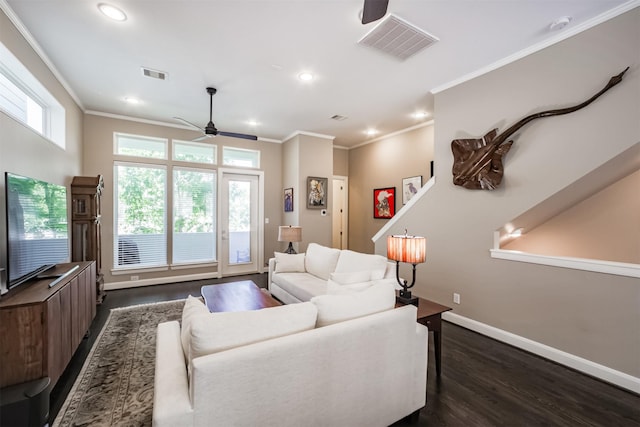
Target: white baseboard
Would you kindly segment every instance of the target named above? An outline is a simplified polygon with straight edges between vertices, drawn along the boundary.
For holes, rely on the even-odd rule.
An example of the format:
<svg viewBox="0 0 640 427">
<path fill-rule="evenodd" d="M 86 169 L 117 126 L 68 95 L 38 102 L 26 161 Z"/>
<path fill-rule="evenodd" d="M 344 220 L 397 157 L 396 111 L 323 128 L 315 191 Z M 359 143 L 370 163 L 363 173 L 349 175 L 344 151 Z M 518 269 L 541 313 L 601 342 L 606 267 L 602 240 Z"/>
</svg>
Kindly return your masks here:
<svg viewBox="0 0 640 427">
<path fill-rule="evenodd" d="M 105 283 L 104 288 L 106 291 L 113 290 L 153 285 L 170 283 L 188 281 L 208 279 L 219 278 L 218 272 L 212 272 L 210 273 L 205 273 L 185 275 L 154 278 L 116 282 Z"/>
<path fill-rule="evenodd" d="M 635 377 L 563 351 L 491 326 L 450 312 L 445 312 L 442 316 L 443 319 L 455 324 L 516 347 L 558 363 L 633 392 L 640 394 L 640 378 Z"/>
</svg>

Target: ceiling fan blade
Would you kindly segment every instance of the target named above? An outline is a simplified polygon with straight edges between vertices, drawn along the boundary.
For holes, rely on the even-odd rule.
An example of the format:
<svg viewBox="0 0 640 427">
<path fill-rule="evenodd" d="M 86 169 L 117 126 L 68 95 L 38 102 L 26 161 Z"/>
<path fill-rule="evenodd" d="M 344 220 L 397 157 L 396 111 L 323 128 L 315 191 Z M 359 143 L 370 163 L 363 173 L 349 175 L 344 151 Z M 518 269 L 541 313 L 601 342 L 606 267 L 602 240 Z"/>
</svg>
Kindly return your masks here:
<svg viewBox="0 0 640 427">
<path fill-rule="evenodd" d="M 198 142 L 207 139 L 214 136 L 210 135 L 203 135 L 199 137 L 191 140 L 193 142 Z"/>
<path fill-rule="evenodd" d="M 388 5 L 388 0 L 364 0 L 364 5 L 362 17 L 362 24 L 367 24 L 371 22 L 375 21 L 381 18 L 386 14 Z"/>
<path fill-rule="evenodd" d="M 218 131 L 218 135 L 231 137 L 244 139 L 253 140 L 255 140 L 254 141 L 258 139 L 258 137 L 254 135 L 243 134 L 239 133 L 226 132 L 222 131 Z"/>
<path fill-rule="evenodd" d="M 182 118 L 178 117 L 173 117 L 174 119 L 182 122 L 190 126 L 200 130 L 205 133 L 205 129 L 200 126 L 197 125 Z"/>
</svg>

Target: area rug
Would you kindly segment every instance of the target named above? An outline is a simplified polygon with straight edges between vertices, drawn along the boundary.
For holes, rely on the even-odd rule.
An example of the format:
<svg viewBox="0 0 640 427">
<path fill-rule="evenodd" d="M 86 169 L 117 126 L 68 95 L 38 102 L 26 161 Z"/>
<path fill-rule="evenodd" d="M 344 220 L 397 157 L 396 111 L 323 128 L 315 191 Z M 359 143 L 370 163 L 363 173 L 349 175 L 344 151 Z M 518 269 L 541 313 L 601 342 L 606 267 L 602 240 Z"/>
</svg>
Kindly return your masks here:
<svg viewBox="0 0 640 427">
<path fill-rule="evenodd" d="M 112 309 L 104 327 L 91 350 L 79 375 L 54 422 L 52 427 L 75 426 L 151 426 L 152 418 L 156 332 L 158 323 L 181 319 L 184 300 L 159 303 Z"/>
</svg>

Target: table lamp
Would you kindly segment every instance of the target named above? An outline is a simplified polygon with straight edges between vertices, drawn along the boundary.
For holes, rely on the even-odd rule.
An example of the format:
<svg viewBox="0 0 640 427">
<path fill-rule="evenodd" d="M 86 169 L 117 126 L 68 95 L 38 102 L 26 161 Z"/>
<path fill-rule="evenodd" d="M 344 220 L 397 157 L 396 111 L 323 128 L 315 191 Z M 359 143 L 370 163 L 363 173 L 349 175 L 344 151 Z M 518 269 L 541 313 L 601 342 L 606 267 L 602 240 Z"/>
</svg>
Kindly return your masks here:
<svg viewBox="0 0 640 427">
<path fill-rule="evenodd" d="M 418 307 L 418 297 L 413 297 L 409 289 L 414 286 L 416 277 L 416 264 L 425 262 L 426 256 L 426 241 L 425 237 L 413 236 L 408 236 L 406 230 L 404 235 L 394 235 L 388 236 L 387 243 L 387 258 L 396 261 L 396 275 L 398 283 L 403 287 L 395 301 L 405 304 L 412 304 Z M 407 280 L 401 279 L 399 275 L 399 262 L 411 263 L 413 268 L 412 273 L 412 281 L 409 285 Z"/>
<path fill-rule="evenodd" d="M 298 226 L 279 226 L 278 241 L 285 242 L 289 242 L 288 247 L 285 252 L 289 254 L 294 254 L 298 253 L 294 250 L 292 243 L 295 242 L 300 242 L 302 239 L 302 227 Z"/>
</svg>

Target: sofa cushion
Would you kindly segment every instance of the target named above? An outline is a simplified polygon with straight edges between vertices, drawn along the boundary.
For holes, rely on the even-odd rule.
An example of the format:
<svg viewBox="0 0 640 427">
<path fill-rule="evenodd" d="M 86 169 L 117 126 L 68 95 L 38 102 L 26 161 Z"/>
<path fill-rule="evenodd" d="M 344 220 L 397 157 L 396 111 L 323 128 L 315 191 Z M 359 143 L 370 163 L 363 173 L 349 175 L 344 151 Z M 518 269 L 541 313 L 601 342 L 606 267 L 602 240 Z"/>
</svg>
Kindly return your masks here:
<svg viewBox="0 0 640 427">
<path fill-rule="evenodd" d="M 348 250 L 342 250 L 336 265 L 335 270 L 336 273 L 346 273 L 367 270 L 371 272 L 371 276 L 369 280 L 373 280 L 382 279 L 385 275 L 388 262 L 387 258 L 376 254 L 366 254 Z"/>
<path fill-rule="evenodd" d="M 317 296 L 310 300 L 318 309 L 316 327 L 324 326 L 355 318 L 360 317 L 395 308 L 395 292 L 394 287 L 387 283 L 378 283 L 367 288 L 361 291 L 354 291 L 350 293 L 329 294 Z"/>
<path fill-rule="evenodd" d="M 338 249 L 326 247 L 315 243 L 310 243 L 307 248 L 305 260 L 305 267 L 306 271 L 324 280 L 328 280 L 330 276 L 335 270 L 338 259 L 341 251 Z"/>
<path fill-rule="evenodd" d="M 272 282 L 288 293 L 294 296 L 301 301 L 308 301 L 315 296 L 327 293 L 327 281 L 317 277 L 308 273 L 280 273 L 273 275 Z"/>
<path fill-rule="evenodd" d="M 192 322 L 195 316 L 206 314 L 209 314 L 209 311 L 205 305 L 199 299 L 189 295 L 186 301 L 183 309 L 181 325 L 181 339 L 185 360 L 189 360 L 189 348 L 190 334 Z"/>
<path fill-rule="evenodd" d="M 276 259 L 275 268 L 275 273 L 292 272 L 305 272 L 305 253 L 297 254 L 291 254 L 275 252 L 274 254 Z"/>
<path fill-rule="evenodd" d="M 358 283 L 367 282 L 371 280 L 371 271 L 367 270 L 363 271 L 343 272 L 335 272 L 330 274 L 330 280 L 337 283 L 341 285 L 346 285 Z"/>
<path fill-rule="evenodd" d="M 191 326 L 189 358 L 191 359 L 241 346 L 312 329 L 315 327 L 317 312 L 316 306 L 310 302 L 266 308 L 252 311 L 211 313 L 206 316 L 195 316 Z"/>
</svg>

